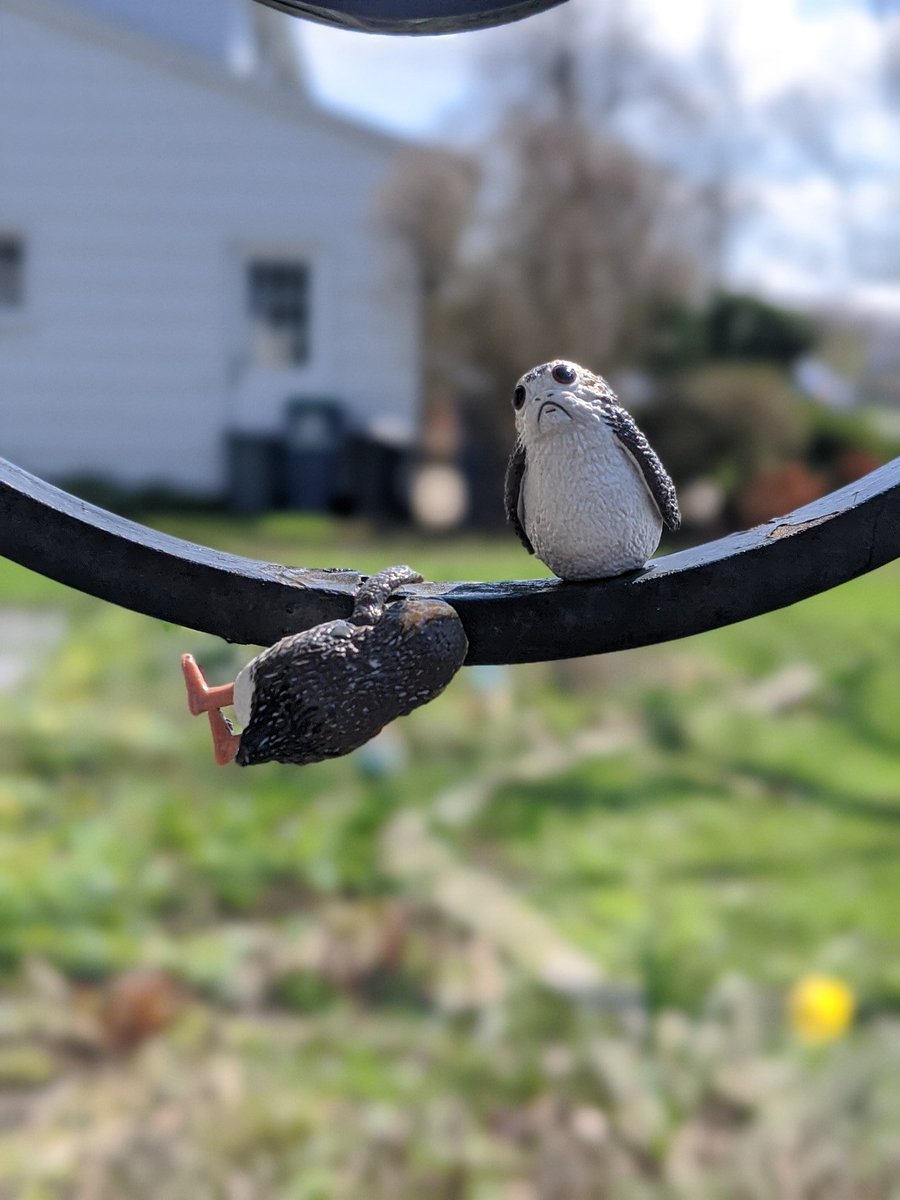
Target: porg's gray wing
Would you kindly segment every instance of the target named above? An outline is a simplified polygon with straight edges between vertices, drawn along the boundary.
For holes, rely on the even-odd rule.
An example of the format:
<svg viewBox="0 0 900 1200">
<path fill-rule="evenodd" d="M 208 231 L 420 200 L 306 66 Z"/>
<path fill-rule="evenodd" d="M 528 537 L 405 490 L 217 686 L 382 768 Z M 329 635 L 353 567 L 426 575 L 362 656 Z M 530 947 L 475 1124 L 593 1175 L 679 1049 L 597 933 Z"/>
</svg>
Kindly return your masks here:
<svg viewBox="0 0 900 1200">
<path fill-rule="evenodd" d="M 603 406 L 603 416 L 618 440 L 639 468 L 667 528 L 674 531 L 680 527 L 681 517 L 674 485 L 657 455 L 629 413 L 618 405 L 607 401 Z"/>
<path fill-rule="evenodd" d="M 504 496 L 507 519 L 513 527 L 520 541 L 530 554 L 534 554 L 534 549 L 524 527 L 524 478 L 526 467 L 526 450 L 523 442 L 517 438 L 508 462 L 505 478 Z"/>
</svg>

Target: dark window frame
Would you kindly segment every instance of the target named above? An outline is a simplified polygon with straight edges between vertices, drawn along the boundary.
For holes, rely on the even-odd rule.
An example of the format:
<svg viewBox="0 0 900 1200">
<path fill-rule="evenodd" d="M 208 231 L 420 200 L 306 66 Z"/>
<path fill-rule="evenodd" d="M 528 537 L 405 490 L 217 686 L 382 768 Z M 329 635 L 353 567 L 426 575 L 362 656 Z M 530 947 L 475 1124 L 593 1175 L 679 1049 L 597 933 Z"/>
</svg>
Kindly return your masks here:
<svg viewBox="0 0 900 1200">
<path fill-rule="evenodd" d="M 304 260 L 266 256 L 255 256 L 247 261 L 245 269 L 245 294 L 246 310 L 252 325 L 261 327 L 277 340 L 283 340 L 283 360 L 276 364 L 287 368 L 302 366 L 309 362 L 311 355 L 311 268 Z"/>
<path fill-rule="evenodd" d="M 18 234 L 9 232 L 0 232 L 0 314 L 16 312 L 24 308 L 26 295 L 25 282 L 26 258 L 26 245 L 24 237 Z"/>
</svg>

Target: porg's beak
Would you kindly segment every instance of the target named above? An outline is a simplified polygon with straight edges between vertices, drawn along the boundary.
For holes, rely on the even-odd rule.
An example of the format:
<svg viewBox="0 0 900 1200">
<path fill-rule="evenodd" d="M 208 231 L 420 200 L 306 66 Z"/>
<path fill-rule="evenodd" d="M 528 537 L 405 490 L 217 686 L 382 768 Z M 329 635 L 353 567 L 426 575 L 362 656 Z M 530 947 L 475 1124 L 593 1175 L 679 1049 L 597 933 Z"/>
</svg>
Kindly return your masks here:
<svg viewBox="0 0 900 1200">
<path fill-rule="evenodd" d="M 542 402 L 538 410 L 537 422 L 539 427 L 545 427 L 574 420 L 564 405 L 557 401 L 548 399 Z"/>
</svg>

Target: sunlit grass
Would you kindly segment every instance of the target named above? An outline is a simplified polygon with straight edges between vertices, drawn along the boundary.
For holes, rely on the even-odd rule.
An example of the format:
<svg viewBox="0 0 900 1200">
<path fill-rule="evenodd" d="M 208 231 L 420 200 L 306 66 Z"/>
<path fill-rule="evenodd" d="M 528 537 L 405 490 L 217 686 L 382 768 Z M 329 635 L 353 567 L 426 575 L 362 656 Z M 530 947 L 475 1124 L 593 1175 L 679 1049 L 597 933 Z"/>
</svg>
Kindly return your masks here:
<svg viewBox="0 0 900 1200">
<path fill-rule="evenodd" d="M 215 681 L 230 679 L 252 651 L 96 602 L 0 560 L 0 604 L 63 612 L 68 633 L 0 703 L 0 1097 L 42 1087 L 59 1098 L 38 1124 L 0 1138 L 0 1183 L 25 1196 L 61 1198 L 98 1161 L 90 1140 L 114 1111 L 126 1152 L 103 1197 L 156 1196 L 146 1179 L 160 1180 L 167 1200 L 198 1195 L 198 1183 L 248 1175 L 271 1197 L 392 1196 L 502 1197 L 548 1153 L 601 1170 L 565 1114 L 604 1112 L 617 1138 L 639 1152 L 646 1183 L 677 1145 L 682 1122 L 700 1122 L 734 1056 L 749 1081 L 776 1050 L 784 1080 L 759 1093 L 760 1119 L 777 1091 L 779 1123 L 848 1130 L 844 1154 L 877 1154 L 881 1129 L 893 1135 L 897 1045 L 878 1017 L 900 1008 L 900 613 L 897 565 L 790 609 L 676 644 L 575 662 L 460 673 L 440 699 L 399 722 L 380 750 L 306 768 L 216 768 L 205 723 L 186 714 L 178 661 L 190 649 Z M 446 1011 L 434 997 L 439 970 L 465 971 L 486 954 L 476 912 L 462 930 L 386 867 L 384 830 L 412 812 L 451 861 L 499 881 L 598 965 L 632 1017 L 650 1013 L 652 1036 L 623 1033 L 614 1013 L 551 993 L 517 967 L 501 962 L 505 985 L 490 1003 Z M 406 560 L 432 578 L 494 578 L 537 573 L 512 540 L 423 540 L 349 525 L 280 516 L 250 523 L 202 518 L 159 521 L 181 535 L 255 557 L 311 565 L 351 565 L 368 571 Z M 137 964 L 159 967 L 188 987 L 193 1006 L 144 1056 L 87 1074 L 55 1046 L 76 997 Z M 859 1003 L 859 1030 L 805 1065 L 822 1083 L 804 1083 L 782 1003 L 795 981 L 822 973 L 843 982 Z M 303 954 L 327 933 L 341 954 L 361 953 L 393 904 L 409 923 L 399 956 L 353 977 L 317 969 Z M 37 961 L 59 970 L 75 990 L 47 1005 L 13 1001 Z M 841 1072 L 848 1068 L 885 1110 L 856 1123 Z M 738 976 L 775 999 L 749 1033 Z M 141 1159 L 160 1094 L 168 1113 L 165 1138 Z M 739 1100 L 728 1136 L 741 1136 L 755 1101 Z M 649 1182 L 620 1196 L 682 1196 Z M 717 1024 L 723 996 L 732 996 L 733 1024 Z M 634 1091 L 623 1099 L 610 1081 L 620 1078 Z M 697 1024 L 672 1024 L 674 1006 Z M 66 1071 L 69 1090 L 51 1091 Z"/>
<path fill-rule="evenodd" d="M 207 730 L 185 714 L 177 665 L 180 651 L 193 650 L 214 680 L 232 677 L 249 652 L 94 602 L 4 562 L 0 590 L 12 602 L 64 608 L 71 634 L 34 678 L 2 700 L 4 769 L 0 785 L 0 960 L 11 966 L 35 946 L 70 970 L 97 973 L 139 959 L 156 925 L 201 929 L 224 914 L 264 912 L 275 892 L 311 896 L 384 889 L 376 845 L 384 821 L 400 807 L 422 807 L 475 772 L 497 769 L 531 745 L 536 727 L 553 740 L 602 720 L 625 719 L 644 729 L 642 744 L 609 759 L 583 761 L 531 783 L 505 783 L 465 827 L 443 833 L 465 854 L 483 858 L 531 897 L 611 972 L 641 984 L 648 953 L 679 958 L 669 990 L 680 1003 L 696 1003 L 717 974 L 734 967 L 778 982 L 836 952 L 883 996 L 897 986 L 883 950 L 900 937 L 900 896 L 894 876 L 900 849 L 900 702 L 895 649 L 900 647 L 895 567 L 785 611 L 685 642 L 582 664 L 571 674 L 552 666 L 511 669 L 493 685 L 509 694 L 504 715 L 486 721 L 475 678 L 464 672 L 442 699 L 398 725 L 406 767 L 373 780 L 358 756 L 305 769 L 218 770 L 210 761 Z M 418 544 L 397 534 L 374 541 L 363 527 L 279 516 L 246 523 L 206 518 L 167 522 L 177 533 L 241 552 L 324 565 L 350 562 L 367 571 L 405 557 L 431 577 L 498 577 L 532 564 L 513 545 L 467 539 Z M 742 710 L 743 689 L 799 661 L 814 675 L 809 694 L 783 713 Z"/>
</svg>

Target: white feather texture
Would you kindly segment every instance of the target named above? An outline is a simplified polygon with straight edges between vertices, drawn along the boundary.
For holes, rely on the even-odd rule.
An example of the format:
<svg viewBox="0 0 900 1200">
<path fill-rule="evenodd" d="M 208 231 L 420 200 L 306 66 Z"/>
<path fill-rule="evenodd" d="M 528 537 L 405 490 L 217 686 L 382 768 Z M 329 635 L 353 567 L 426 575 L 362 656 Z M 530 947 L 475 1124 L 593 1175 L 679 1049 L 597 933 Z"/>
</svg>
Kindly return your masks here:
<svg viewBox="0 0 900 1200">
<path fill-rule="evenodd" d="M 250 723 L 252 711 L 255 687 L 254 674 L 256 659 L 253 659 L 243 667 L 237 676 L 234 683 L 233 706 L 240 725 L 244 728 Z"/>
</svg>

